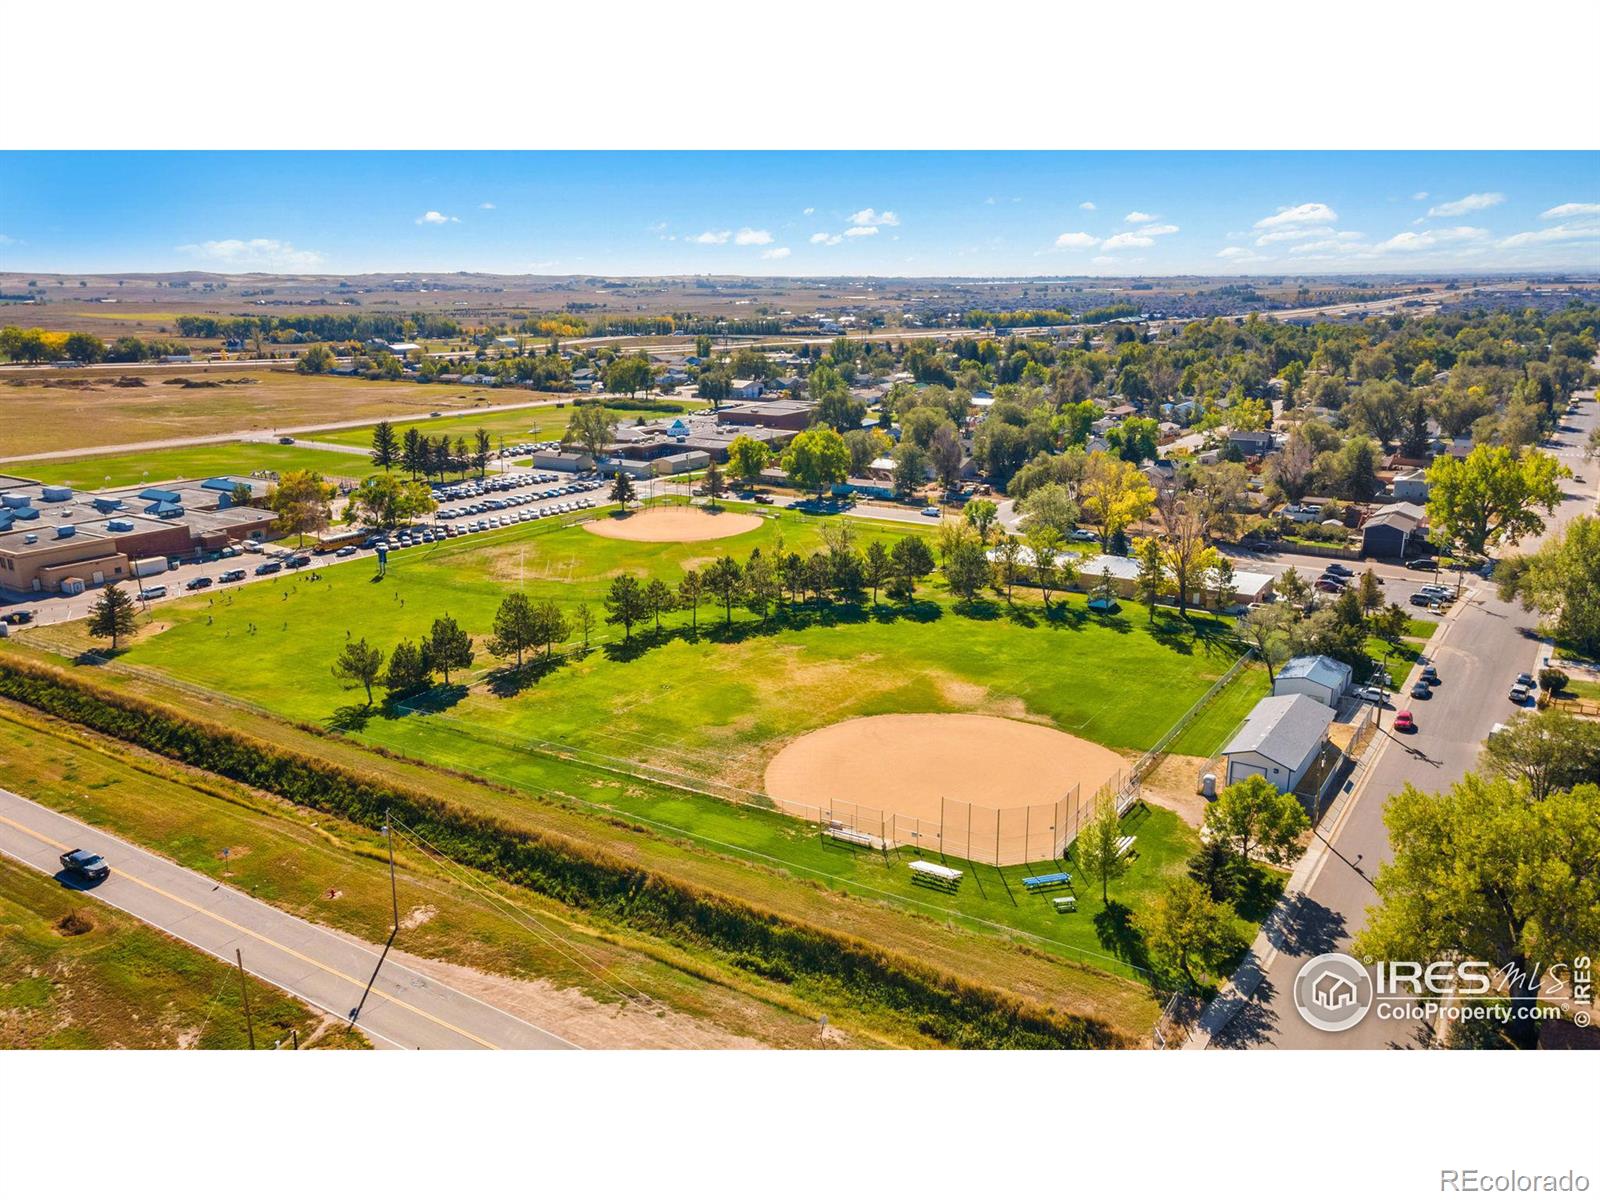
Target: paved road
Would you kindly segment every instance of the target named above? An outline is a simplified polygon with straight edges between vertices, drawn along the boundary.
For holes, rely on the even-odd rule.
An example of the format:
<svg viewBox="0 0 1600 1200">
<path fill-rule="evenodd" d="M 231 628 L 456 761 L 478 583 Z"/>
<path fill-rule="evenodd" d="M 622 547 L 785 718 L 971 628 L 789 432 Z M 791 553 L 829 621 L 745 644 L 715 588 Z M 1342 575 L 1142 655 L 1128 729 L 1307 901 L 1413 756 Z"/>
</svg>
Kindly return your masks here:
<svg viewBox="0 0 1600 1200">
<path fill-rule="evenodd" d="M 1538 617 L 1499 600 L 1492 583 L 1477 581 L 1440 626 L 1429 653 L 1443 681 L 1431 700 L 1399 702 L 1414 712 L 1419 731 L 1413 736 L 1388 734 L 1393 709 L 1385 714 L 1384 729 L 1351 795 L 1333 805 L 1321 829 L 1326 842 L 1317 842 L 1290 882 L 1299 902 L 1275 915 L 1253 949 L 1262 978 L 1249 1002 L 1210 1041 L 1214 1046 L 1353 1049 L 1419 1045 L 1422 1031 L 1409 1022 L 1380 1021 L 1376 1012 L 1345 1033 L 1323 1033 L 1308 1026 L 1294 1009 L 1290 990 L 1301 965 L 1316 954 L 1348 948 L 1376 897 L 1371 878 L 1390 853 L 1383 817 L 1387 799 L 1410 783 L 1430 792 L 1448 788 L 1472 768 L 1491 727 L 1516 712 L 1506 694 L 1517 673 L 1534 672 L 1548 651 L 1534 630 Z M 1546 448 L 1580 478 L 1565 481 L 1565 497 L 1543 535 L 1525 540 L 1518 548 L 1529 551 L 1574 517 L 1595 510 L 1595 470 L 1583 461 L 1582 447 L 1590 429 L 1600 422 L 1600 406 L 1587 403 Z"/>
<path fill-rule="evenodd" d="M 8 791 L 0 790 L 0 852 L 53 877 L 59 873 L 58 855 L 78 846 L 104 854 L 113 866 L 111 877 L 90 889 L 96 898 L 231 964 L 240 948 L 247 972 L 327 1012 L 344 1017 L 357 1005 L 378 961 L 377 948 L 290 915 L 139 848 Z M 356 1024 L 377 1046 L 412 1049 L 574 1049 L 571 1043 L 392 960 L 385 962 Z"/>
</svg>

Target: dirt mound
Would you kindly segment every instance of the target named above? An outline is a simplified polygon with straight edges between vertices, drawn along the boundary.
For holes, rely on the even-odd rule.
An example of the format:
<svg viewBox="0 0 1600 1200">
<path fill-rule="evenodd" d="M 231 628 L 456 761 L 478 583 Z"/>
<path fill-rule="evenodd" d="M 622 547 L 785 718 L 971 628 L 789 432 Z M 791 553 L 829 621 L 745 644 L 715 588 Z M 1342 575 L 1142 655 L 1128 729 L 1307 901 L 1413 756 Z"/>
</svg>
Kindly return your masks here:
<svg viewBox="0 0 1600 1200">
<path fill-rule="evenodd" d="M 583 527 L 596 535 L 621 540 L 648 542 L 702 541 L 730 537 L 758 528 L 762 519 L 752 514 L 722 511 L 714 513 L 692 507 L 673 506 L 652 508 L 619 516 L 602 518 L 586 523 Z"/>
</svg>

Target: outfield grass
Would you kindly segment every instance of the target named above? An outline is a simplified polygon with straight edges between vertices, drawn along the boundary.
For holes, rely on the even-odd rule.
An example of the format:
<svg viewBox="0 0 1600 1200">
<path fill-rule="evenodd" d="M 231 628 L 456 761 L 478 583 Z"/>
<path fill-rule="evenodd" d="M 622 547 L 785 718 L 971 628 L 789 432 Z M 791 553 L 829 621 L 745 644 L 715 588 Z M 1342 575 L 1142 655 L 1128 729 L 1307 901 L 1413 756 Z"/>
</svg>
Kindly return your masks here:
<svg viewBox="0 0 1600 1200">
<path fill-rule="evenodd" d="M 87 491 L 139 484 L 237 474 L 247 475 L 256 470 L 314 470 L 328 477 L 363 477 L 373 471 L 370 462 L 362 456 L 274 443 L 232 442 L 67 459 L 42 459 L 0 464 L 0 473 L 13 474 L 51 484 L 63 484 Z"/>
<path fill-rule="evenodd" d="M 528 440 L 549 440 L 559 436 L 566 429 L 578 398 L 575 394 L 566 402 L 522 409 L 461 415 L 449 415 L 427 420 L 398 422 L 397 435 L 412 425 L 428 436 L 472 437 L 478 429 L 485 429 L 497 440 L 513 444 Z M 375 425 L 315 433 L 315 440 L 362 448 L 370 447 Z M 651 420 L 671 417 L 677 414 L 659 409 L 647 409 L 608 403 L 606 407 L 620 423 L 632 423 L 638 419 Z M 708 407 L 705 401 L 674 398 L 671 402 L 691 411 Z"/>
<path fill-rule="evenodd" d="M 249 1045 L 238 976 L 232 967 L 93 898 L 90 894 L 63 889 L 57 881 L 0 856 L 0 1049 L 133 1049 L 166 1048 L 243 1049 Z M 322 1015 L 268 984 L 252 978 L 249 999 L 258 1049 L 297 1033 L 303 1045 L 322 1022 Z M 359 1037 L 342 1045 L 365 1044 Z"/>
</svg>

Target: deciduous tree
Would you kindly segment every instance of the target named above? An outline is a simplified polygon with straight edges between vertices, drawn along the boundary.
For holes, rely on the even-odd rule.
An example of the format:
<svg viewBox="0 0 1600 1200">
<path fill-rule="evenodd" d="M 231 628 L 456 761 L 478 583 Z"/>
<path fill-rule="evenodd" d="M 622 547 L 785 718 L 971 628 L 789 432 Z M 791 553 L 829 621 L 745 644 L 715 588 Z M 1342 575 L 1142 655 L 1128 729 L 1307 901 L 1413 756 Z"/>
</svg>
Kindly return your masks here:
<svg viewBox="0 0 1600 1200">
<path fill-rule="evenodd" d="M 345 643 L 331 671 L 335 677 L 354 686 L 364 686 L 368 707 L 373 703 L 372 687 L 380 675 L 384 658 L 383 651 L 370 645 L 364 638 Z"/>
</svg>

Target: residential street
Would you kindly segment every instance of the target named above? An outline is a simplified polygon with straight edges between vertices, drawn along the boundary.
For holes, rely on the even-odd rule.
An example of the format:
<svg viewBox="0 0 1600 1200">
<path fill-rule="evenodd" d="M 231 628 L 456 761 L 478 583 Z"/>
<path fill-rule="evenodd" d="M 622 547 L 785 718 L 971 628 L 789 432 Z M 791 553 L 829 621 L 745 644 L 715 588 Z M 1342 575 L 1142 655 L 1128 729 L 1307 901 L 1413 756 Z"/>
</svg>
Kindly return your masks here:
<svg viewBox="0 0 1600 1200">
<path fill-rule="evenodd" d="M 1534 632 L 1539 616 L 1499 600 L 1491 583 L 1473 579 L 1467 595 L 1441 625 L 1428 652 L 1442 680 L 1432 700 L 1398 700 L 1415 714 L 1417 734 L 1391 735 L 1392 708 L 1385 713 L 1384 732 L 1354 776 L 1353 788 L 1334 802 L 1319 828 L 1320 837 L 1292 880 L 1290 897 L 1264 928 L 1235 984 L 1260 977 L 1248 1002 L 1237 1008 L 1224 1028 L 1191 1040 L 1198 1046 L 1356 1049 L 1417 1046 L 1420 1031 L 1408 1023 L 1380 1021 L 1375 1011 L 1350 1031 L 1328 1034 L 1311 1028 L 1294 1009 L 1290 989 L 1305 960 L 1334 949 L 1348 952 L 1352 938 L 1364 925 L 1366 908 L 1377 901 L 1371 878 L 1389 853 L 1383 817 L 1386 800 L 1409 783 L 1433 792 L 1448 787 L 1474 767 L 1481 745 L 1495 723 L 1507 720 L 1515 710 L 1506 693 L 1517 673 L 1535 671 L 1547 649 Z M 1582 445 L 1600 415 L 1590 403 L 1564 422 L 1569 429 L 1544 447 L 1580 478 L 1565 481 L 1565 499 L 1546 527 L 1552 532 L 1596 505 L 1595 469 L 1583 460 Z M 1216 1007 L 1206 1015 L 1216 1025 L 1226 1013 Z M 1529 538 L 1520 548 L 1529 550 L 1544 540 Z"/>
<path fill-rule="evenodd" d="M 62 874 L 57 857 L 66 850 L 80 847 L 104 854 L 111 867 L 111 877 L 87 889 L 95 897 L 231 964 L 241 949 L 246 972 L 343 1019 L 357 1006 L 378 962 L 379 948 L 293 916 L 11 792 L 0 790 L 0 852 L 51 876 L 62 876 L 64 888 L 83 886 Z M 383 965 L 355 1023 L 377 1047 L 412 1049 L 548 1049 L 576 1047 L 562 1039 L 397 962 L 392 957 Z"/>
</svg>

